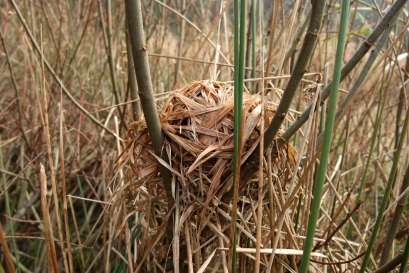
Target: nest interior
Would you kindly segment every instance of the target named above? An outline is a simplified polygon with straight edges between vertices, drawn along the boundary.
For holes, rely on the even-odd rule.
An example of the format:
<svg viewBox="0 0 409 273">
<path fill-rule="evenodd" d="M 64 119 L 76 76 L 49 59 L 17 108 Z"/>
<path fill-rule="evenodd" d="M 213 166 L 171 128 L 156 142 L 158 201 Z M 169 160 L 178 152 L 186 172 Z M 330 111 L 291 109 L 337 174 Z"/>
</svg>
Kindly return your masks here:
<svg viewBox="0 0 409 273">
<path fill-rule="evenodd" d="M 179 217 L 178 222 L 179 231 L 186 230 L 180 238 L 179 246 L 184 249 L 189 245 L 193 248 L 199 248 L 194 255 L 199 263 L 216 248 L 229 245 L 228 234 L 230 207 L 228 203 L 222 201 L 227 191 L 226 180 L 232 173 L 233 133 L 233 89 L 232 85 L 215 82 L 194 82 L 172 94 L 162 107 L 160 118 L 165 139 L 162 152 L 170 163 L 165 163 L 154 155 L 145 121 L 141 120 L 132 124 L 128 132 L 126 148 L 118 162 L 118 168 L 124 172 L 126 198 L 120 198 L 120 202 L 126 202 L 127 210 L 139 213 L 140 223 L 144 234 L 139 243 L 144 250 L 155 254 L 155 258 L 159 261 L 169 254 L 165 249 L 166 239 L 156 241 L 155 246 L 149 245 L 148 241 L 157 236 L 169 214 L 168 203 L 159 170 L 159 164 L 166 164 L 173 174 L 173 190 Z M 263 112 L 261 97 L 245 92 L 243 103 L 242 130 L 242 163 L 243 165 L 260 142 L 262 116 L 264 111 L 264 121 L 267 127 L 275 112 L 275 107 L 266 101 Z M 270 164 L 264 164 L 266 173 L 274 174 L 269 180 L 265 175 L 266 187 L 268 183 L 277 184 L 285 190 L 285 183 L 291 178 L 297 155 L 295 149 L 289 144 L 280 146 Z M 256 200 L 258 188 L 256 173 L 254 178 L 249 180 L 240 191 L 241 216 L 246 217 L 252 214 L 251 200 Z M 254 238 L 250 235 L 255 233 L 255 224 L 253 220 L 249 220 L 246 225 L 247 235 L 252 242 Z M 208 241 L 215 232 L 221 236 L 221 240 Z"/>
</svg>

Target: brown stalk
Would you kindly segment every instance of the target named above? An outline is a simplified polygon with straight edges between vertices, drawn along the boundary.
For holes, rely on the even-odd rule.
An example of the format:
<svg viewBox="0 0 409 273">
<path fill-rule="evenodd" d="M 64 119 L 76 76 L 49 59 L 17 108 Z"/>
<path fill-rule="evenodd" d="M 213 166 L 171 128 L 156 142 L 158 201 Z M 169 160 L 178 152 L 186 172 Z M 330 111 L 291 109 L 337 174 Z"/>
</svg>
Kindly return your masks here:
<svg viewBox="0 0 409 273">
<path fill-rule="evenodd" d="M 44 236 L 47 243 L 48 249 L 48 260 L 51 272 L 57 273 L 59 272 L 58 265 L 56 250 L 54 242 L 53 234 L 53 230 L 51 222 L 48 208 L 47 195 L 47 178 L 45 172 L 44 166 L 40 163 L 39 179 L 40 185 L 41 204 L 43 228 Z"/>
<path fill-rule="evenodd" d="M 164 235 L 166 230 L 167 230 L 167 226 L 168 220 L 171 215 L 172 212 L 173 214 L 173 208 L 171 208 L 168 213 L 165 217 L 163 222 L 158 228 L 156 233 L 150 237 L 148 242 L 145 248 L 145 250 L 141 256 L 141 259 L 134 272 L 140 272 L 140 271 L 144 264 L 144 262 L 147 258 L 150 253 L 150 251 L 159 241 Z"/>
<path fill-rule="evenodd" d="M 68 216 L 68 211 L 67 192 L 65 176 L 65 165 L 64 142 L 64 126 L 63 103 L 63 96 L 61 91 L 60 104 L 60 108 L 59 139 L 59 143 L 60 165 L 60 172 L 61 172 L 60 176 L 62 187 L 63 209 L 63 217 L 65 234 L 65 238 L 67 246 L 64 250 L 67 256 L 68 264 L 68 272 L 74 272 L 74 269 L 72 253 L 71 239 L 70 232 Z"/>
<path fill-rule="evenodd" d="M 1 223 L 0 224 L 0 243 L 4 257 L 7 272 L 14 273 L 16 272 L 16 270 L 13 257 L 8 245 L 3 227 Z"/>
<path fill-rule="evenodd" d="M 271 232 L 271 237 L 273 237 L 274 229 L 278 231 L 275 238 L 272 241 L 272 246 L 274 249 L 278 247 L 281 232 L 285 221 L 285 217 L 287 217 L 287 212 L 291 205 L 296 199 L 296 195 L 303 185 L 302 182 L 302 178 L 295 186 L 295 181 L 296 175 L 294 175 L 290 183 L 289 196 L 285 201 L 279 208 L 279 213 L 276 221 L 271 224 L 274 228 Z M 310 140 L 310 136 L 314 137 L 312 133 L 311 135 L 313 119 L 309 119 L 311 120 L 308 125 L 305 134 L 305 138 L 300 149 L 300 153 L 302 154 L 304 153 L 305 147 Z M 293 171 L 295 174 L 301 163 L 301 155 L 298 159 Z M 318 92 L 314 99 L 314 107 L 318 100 Z M 270 264 L 274 261 L 275 253 L 272 254 Z M 269 162 L 271 162 L 271 157 L 273 156 L 269 152 Z M 269 168 L 271 169 L 271 163 L 269 163 Z M 271 175 L 271 171 L 270 172 L 269 178 Z M 311 141 L 312 143 L 315 141 Z"/>
<path fill-rule="evenodd" d="M 259 161 L 258 188 L 257 220 L 256 227 L 256 252 L 255 259 L 256 257 L 254 273 L 260 273 L 260 250 L 262 243 L 261 233 L 262 234 L 261 228 L 263 223 L 262 219 L 263 214 L 264 196 L 263 192 L 264 188 L 264 134 L 260 133 L 260 144 Z M 260 43 L 263 44 L 263 34 L 262 36 L 263 25 L 262 21 L 264 8 L 262 3 L 259 1 L 259 14 L 260 18 L 259 23 L 259 29 Z M 261 83 L 261 117 L 265 117 L 265 109 L 264 105 L 265 95 L 265 85 Z M 260 132 L 264 132 L 265 128 L 265 119 L 261 118 Z M 261 71 L 262 69 L 261 77 L 265 77 L 264 64 L 265 63 L 261 62 Z M 264 58 L 264 50 L 260 50 L 260 59 L 263 60 Z M 254 5 L 256 1 L 252 1 L 252 9 L 257 9 Z M 253 21 L 253 17 L 249 22 Z M 256 21 L 251 23 L 256 24 Z M 249 25 L 249 31 L 251 28 Z"/>
<path fill-rule="evenodd" d="M 64 238 L 60 215 L 60 210 L 58 197 L 57 186 L 56 174 L 54 166 L 54 161 L 52 153 L 52 142 L 50 133 L 50 129 L 48 113 L 47 109 L 49 105 L 46 90 L 46 86 L 45 72 L 43 58 L 44 55 L 43 48 L 42 31 L 40 27 L 40 44 L 41 48 L 40 52 L 41 64 L 41 74 L 40 93 L 38 99 L 38 107 L 40 112 L 41 120 L 42 124 L 44 128 L 43 133 L 43 137 L 46 144 L 47 150 L 47 154 L 48 164 L 50 169 L 51 175 L 51 183 L 52 193 L 54 204 L 54 211 L 56 219 L 58 235 L 59 237 L 61 250 L 65 271 L 68 271 L 69 269 L 65 248 Z"/>
<path fill-rule="evenodd" d="M 188 271 L 186 272 L 190 273 L 192 273 L 194 272 L 193 265 L 193 259 L 192 250 L 191 237 L 188 224 L 187 226 L 186 224 L 184 228 L 185 234 L 185 236 L 187 257 Z"/>
</svg>

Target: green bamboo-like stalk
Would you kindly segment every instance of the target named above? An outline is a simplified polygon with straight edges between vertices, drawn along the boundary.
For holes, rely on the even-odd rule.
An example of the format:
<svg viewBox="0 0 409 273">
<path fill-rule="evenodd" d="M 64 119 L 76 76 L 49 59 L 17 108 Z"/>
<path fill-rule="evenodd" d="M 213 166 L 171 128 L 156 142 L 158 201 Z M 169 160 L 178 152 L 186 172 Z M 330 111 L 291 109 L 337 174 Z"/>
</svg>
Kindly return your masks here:
<svg viewBox="0 0 409 273">
<path fill-rule="evenodd" d="M 256 42 L 257 22 L 257 15 L 256 17 L 258 5 L 256 4 L 258 3 L 257 0 L 252 0 L 251 21 L 252 19 L 252 45 L 251 49 L 252 59 L 251 69 L 252 67 L 251 73 L 251 77 L 254 78 L 256 77 Z M 257 85 L 253 84 L 253 88 L 252 92 L 256 92 L 255 87 Z"/>
<path fill-rule="evenodd" d="M 252 42 L 253 35 L 252 37 L 253 21 L 252 13 L 253 7 L 253 0 L 250 0 L 250 10 L 248 14 L 249 19 L 248 19 L 246 44 L 245 56 L 245 78 L 247 79 L 251 77 L 251 66 L 252 51 L 253 41 Z M 250 68 L 250 69 L 246 69 L 246 68 Z"/>
<path fill-rule="evenodd" d="M 257 0 L 250 0 L 251 4 L 250 7 L 248 27 L 247 33 L 246 56 L 245 69 L 249 68 L 245 74 L 246 79 L 251 78 L 256 78 L 256 47 L 257 17 Z M 247 85 L 251 93 L 256 93 L 256 82 Z"/>
<path fill-rule="evenodd" d="M 156 108 L 156 104 L 153 95 L 153 89 L 148 59 L 147 49 L 143 27 L 143 21 L 140 0 L 125 0 L 126 15 L 132 50 L 132 54 L 134 61 L 134 66 L 138 87 L 140 100 L 142 108 L 147 125 L 148 131 L 151 138 L 154 151 L 158 156 L 162 156 L 162 145 L 164 136 L 162 132 L 158 113 Z M 172 176 L 169 170 L 161 164 L 160 167 L 160 171 L 169 200 L 172 200 L 171 189 L 171 184 Z M 162 158 L 166 161 L 166 158 Z"/>
<path fill-rule="evenodd" d="M 377 238 L 378 233 L 381 227 L 384 216 L 384 212 L 387 207 L 389 200 L 390 193 L 391 193 L 398 169 L 399 161 L 403 145 L 405 142 L 405 138 L 407 133 L 409 121 L 409 110 L 407 110 L 404 123 L 399 139 L 398 147 L 394 153 L 392 166 L 389 174 L 388 181 L 386 187 L 379 210 L 373 230 L 369 240 L 367 249 L 365 253 L 359 273 L 364 273 L 369 263 L 370 259 L 371 252 Z"/>
<path fill-rule="evenodd" d="M 232 255 L 231 260 L 232 272 L 235 273 L 237 270 L 237 255 L 236 246 L 237 244 L 236 231 L 237 206 L 240 177 L 241 155 L 241 124 L 243 95 L 244 74 L 245 44 L 245 29 L 246 7 L 246 0 L 235 0 L 234 3 L 234 129 L 233 136 L 234 140 L 233 163 L 233 197 L 231 229 Z"/>
<path fill-rule="evenodd" d="M 330 93 L 330 98 L 328 106 L 326 123 L 325 124 L 324 138 L 323 143 L 319 166 L 313 188 L 313 196 L 307 228 L 307 236 L 305 241 L 302 260 L 299 272 L 302 273 L 307 273 L 308 271 L 310 257 L 313 246 L 313 239 L 319 212 L 322 192 L 325 179 L 331 145 L 332 134 L 336 112 L 336 106 L 337 94 L 341 76 L 341 71 L 348 25 L 349 9 L 349 0 L 342 0 L 342 6 L 340 28 L 339 32 L 334 70 L 333 79 L 333 86 Z"/>
</svg>

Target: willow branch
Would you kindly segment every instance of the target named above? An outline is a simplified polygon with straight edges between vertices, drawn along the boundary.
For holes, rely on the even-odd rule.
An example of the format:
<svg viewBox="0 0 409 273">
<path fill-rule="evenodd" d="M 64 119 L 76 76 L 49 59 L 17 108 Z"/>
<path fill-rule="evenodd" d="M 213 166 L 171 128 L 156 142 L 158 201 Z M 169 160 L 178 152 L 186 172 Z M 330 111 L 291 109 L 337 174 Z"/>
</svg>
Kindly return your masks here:
<svg viewBox="0 0 409 273">
<path fill-rule="evenodd" d="M 162 132 L 158 113 L 153 95 L 153 89 L 148 58 L 147 47 L 145 39 L 145 34 L 143 28 L 143 20 L 140 0 L 125 0 L 125 5 L 128 27 L 132 50 L 132 54 L 134 62 L 134 66 L 138 87 L 138 91 L 142 108 L 147 125 L 148 131 L 152 141 L 154 152 L 163 159 L 167 161 L 162 154 L 162 146 L 164 137 Z M 172 176 L 169 170 L 160 163 L 160 172 L 162 176 L 165 188 L 169 197 L 171 198 L 171 184 Z"/>
</svg>

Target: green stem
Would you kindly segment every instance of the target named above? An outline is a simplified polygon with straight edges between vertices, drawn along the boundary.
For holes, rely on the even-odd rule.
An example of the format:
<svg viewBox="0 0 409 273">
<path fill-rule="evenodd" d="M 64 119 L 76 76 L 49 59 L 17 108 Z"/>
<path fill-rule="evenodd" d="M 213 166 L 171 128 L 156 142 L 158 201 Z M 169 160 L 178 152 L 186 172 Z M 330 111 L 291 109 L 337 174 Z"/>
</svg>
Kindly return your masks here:
<svg viewBox="0 0 409 273">
<path fill-rule="evenodd" d="M 257 3 L 259 3 L 255 0 L 252 0 L 251 21 L 252 19 L 252 31 L 251 29 L 252 35 L 252 48 L 251 46 L 252 54 L 252 64 L 251 77 L 254 78 L 256 77 L 256 42 L 257 22 L 257 15 L 256 17 L 257 11 Z M 256 92 L 255 88 L 255 84 L 254 83 L 252 92 Z"/>
<path fill-rule="evenodd" d="M 245 45 L 245 29 L 246 7 L 246 0 L 235 0 L 234 3 L 234 76 L 234 138 L 233 165 L 233 177 L 234 181 L 232 190 L 233 192 L 232 221 L 231 220 L 232 228 L 232 271 L 233 273 L 237 272 L 237 254 L 236 247 L 237 243 L 236 232 L 236 218 L 240 175 L 241 157 L 241 118 L 242 114 L 243 92 L 244 73 Z"/>
<path fill-rule="evenodd" d="M 338 39 L 336 55 L 333 78 L 333 85 L 330 94 L 330 98 L 328 106 L 328 112 L 325 126 L 323 146 L 316 178 L 313 189 L 313 198 L 311 206 L 307 229 L 307 236 L 304 245 L 303 256 L 299 272 L 304 273 L 308 273 L 309 262 L 313 245 L 313 239 L 318 217 L 322 192 L 325 179 L 332 138 L 332 134 L 336 112 L 336 104 L 338 88 L 341 78 L 341 71 L 348 25 L 349 9 L 349 0 L 342 0 L 342 6 L 340 28 Z"/>
<path fill-rule="evenodd" d="M 162 157 L 166 162 L 167 160 L 162 153 L 162 145 L 164 137 L 162 131 L 158 113 L 156 108 L 156 104 L 153 95 L 153 89 L 151 77 L 144 31 L 142 13 L 140 0 L 125 0 L 125 7 L 132 51 L 135 73 L 137 81 L 141 105 L 147 125 L 148 130 L 152 143 L 153 148 L 156 154 Z M 171 192 L 171 188 L 172 176 L 170 172 L 167 168 L 160 164 L 159 168 L 168 197 L 169 201 L 173 200 Z"/>
</svg>

